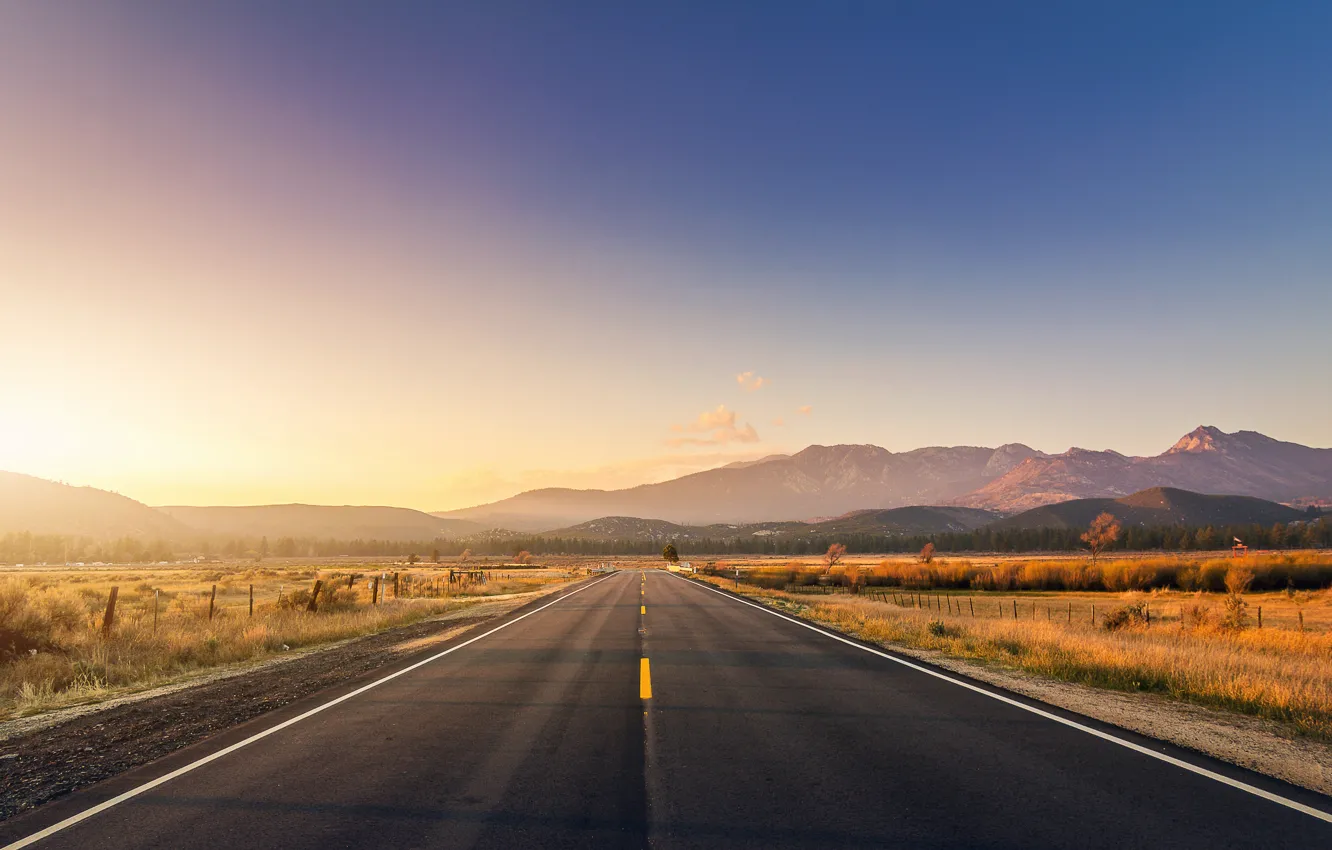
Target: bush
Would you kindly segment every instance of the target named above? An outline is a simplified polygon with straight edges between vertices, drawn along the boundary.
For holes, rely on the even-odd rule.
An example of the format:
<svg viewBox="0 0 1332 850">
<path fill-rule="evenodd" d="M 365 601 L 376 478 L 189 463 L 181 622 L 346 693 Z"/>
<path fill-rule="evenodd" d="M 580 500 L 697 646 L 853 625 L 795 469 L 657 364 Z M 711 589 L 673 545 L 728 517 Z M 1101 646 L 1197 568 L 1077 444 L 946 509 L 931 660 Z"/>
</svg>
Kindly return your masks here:
<svg viewBox="0 0 1332 850">
<path fill-rule="evenodd" d="M 927 625 L 927 630 L 930 635 L 938 637 L 944 637 L 948 635 L 948 629 L 942 621 L 936 620 L 932 620 Z"/>
<path fill-rule="evenodd" d="M 1147 605 L 1144 601 L 1123 606 L 1107 614 L 1103 623 L 1105 629 L 1111 631 L 1142 626 L 1146 626 L 1148 622 Z"/>
<path fill-rule="evenodd" d="M 57 649 L 70 632 L 85 627 L 88 619 L 88 609 L 76 594 L 56 588 L 32 588 L 21 582 L 11 579 L 0 581 L 0 659 L 14 658 L 33 651 Z"/>
</svg>

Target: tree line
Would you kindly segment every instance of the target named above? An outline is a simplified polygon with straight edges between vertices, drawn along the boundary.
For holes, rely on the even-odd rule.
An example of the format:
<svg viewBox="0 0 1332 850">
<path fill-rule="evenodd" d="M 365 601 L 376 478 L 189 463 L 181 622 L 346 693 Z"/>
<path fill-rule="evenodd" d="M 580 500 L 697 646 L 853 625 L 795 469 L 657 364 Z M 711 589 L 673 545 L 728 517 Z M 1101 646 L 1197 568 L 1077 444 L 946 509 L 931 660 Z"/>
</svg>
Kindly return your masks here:
<svg viewBox="0 0 1332 850">
<path fill-rule="evenodd" d="M 0 563 L 18 564 L 82 562 L 135 563 L 179 560 L 194 557 L 240 559 L 319 557 L 416 556 L 423 561 L 469 553 L 478 557 L 511 558 L 524 551 L 537 555 L 577 555 L 585 556 L 660 555 L 663 540 L 551 538 L 538 534 L 409 541 L 366 539 L 343 540 L 285 537 L 202 539 L 184 543 L 126 537 L 105 541 L 66 535 L 36 535 L 25 532 L 0 535 Z M 928 543 L 938 552 L 1037 552 L 1086 551 L 1082 528 L 999 529 L 983 528 L 972 531 L 909 535 L 864 533 L 854 534 L 671 540 L 679 557 L 753 555 L 800 556 L 823 555 L 832 544 L 843 544 L 850 553 L 917 553 Z M 1255 549 L 1332 548 L 1332 523 L 1325 519 L 1268 526 L 1255 525 L 1124 527 L 1109 550 L 1209 551 L 1229 549 L 1235 537 Z"/>
</svg>

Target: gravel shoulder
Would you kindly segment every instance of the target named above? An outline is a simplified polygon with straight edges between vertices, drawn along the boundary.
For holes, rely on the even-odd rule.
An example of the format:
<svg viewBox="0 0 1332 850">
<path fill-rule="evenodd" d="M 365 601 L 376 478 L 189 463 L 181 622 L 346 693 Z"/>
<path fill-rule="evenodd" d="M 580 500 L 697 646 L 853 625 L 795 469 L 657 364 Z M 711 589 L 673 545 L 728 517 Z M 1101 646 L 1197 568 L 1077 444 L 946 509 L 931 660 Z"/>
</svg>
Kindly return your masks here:
<svg viewBox="0 0 1332 850">
<path fill-rule="evenodd" d="M 97 703 L 0 723 L 0 822 L 51 800 L 155 760 L 209 736 L 328 688 L 364 676 L 561 588 L 473 602 L 433 618 L 376 634 L 324 645 L 259 663 L 205 673 L 185 681 Z"/>
</svg>

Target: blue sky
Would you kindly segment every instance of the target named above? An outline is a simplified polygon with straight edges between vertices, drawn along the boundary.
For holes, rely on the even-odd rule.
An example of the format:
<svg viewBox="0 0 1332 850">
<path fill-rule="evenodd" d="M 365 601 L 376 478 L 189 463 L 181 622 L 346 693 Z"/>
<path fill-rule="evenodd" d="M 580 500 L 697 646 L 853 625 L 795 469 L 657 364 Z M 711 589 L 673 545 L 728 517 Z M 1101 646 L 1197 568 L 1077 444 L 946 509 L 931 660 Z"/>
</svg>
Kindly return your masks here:
<svg viewBox="0 0 1332 850">
<path fill-rule="evenodd" d="M 151 501 L 380 501 L 443 509 L 541 484 L 617 486 L 815 442 L 870 442 L 891 448 L 1021 441 L 1054 452 L 1072 445 L 1153 454 L 1203 422 L 1323 446 L 1332 444 L 1332 396 L 1325 383 L 1332 255 L 1332 8 L 1322 4 L 822 3 L 305 3 L 14 5 L 0 14 L 0 106 L 7 100 L 17 164 L 0 168 L 11 224 L 4 278 L 22 328 L 6 344 L 30 352 L 46 321 L 73 322 L 93 357 L 40 357 L 6 389 L 39 417 L 69 422 L 54 434 L 17 431 L 1 467 L 120 489 Z M 71 401 L 134 374 L 131 398 L 108 394 L 102 422 L 78 424 Z M 123 346 L 202 322 L 231 344 Z M 733 431 L 701 430 L 720 404 L 736 415 Z M 748 392 L 735 377 L 750 370 L 766 384 Z"/>
</svg>

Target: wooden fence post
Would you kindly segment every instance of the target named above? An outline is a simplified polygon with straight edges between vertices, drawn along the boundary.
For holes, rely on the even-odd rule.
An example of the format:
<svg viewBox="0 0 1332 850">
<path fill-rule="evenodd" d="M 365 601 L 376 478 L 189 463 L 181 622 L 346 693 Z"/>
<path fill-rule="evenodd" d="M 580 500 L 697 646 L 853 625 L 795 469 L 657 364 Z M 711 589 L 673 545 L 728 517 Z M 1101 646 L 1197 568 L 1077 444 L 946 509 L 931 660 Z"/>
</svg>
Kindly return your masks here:
<svg viewBox="0 0 1332 850">
<path fill-rule="evenodd" d="M 1093 626 L 1095 626 L 1095 607 L 1094 602 L 1091 605 L 1091 617 L 1090 621 Z"/>
<path fill-rule="evenodd" d="M 352 589 L 353 587 L 355 575 L 350 573 L 348 576 L 348 583 L 347 585 L 348 589 Z"/>
<path fill-rule="evenodd" d="M 160 589 L 154 589 L 154 608 L 153 630 L 155 634 L 158 627 L 158 609 L 159 605 Z"/>
<path fill-rule="evenodd" d="M 208 620 L 211 621 L 214 615 L 216 592 L 216 585 L 214 584 L 211 589 L 208 613 Z"/>
<path fill-rule="evenodd" d="M 399 573 L 395 572 L 393 575 L 393 593 L 395 600 L 399 597 Z"/>
<path fill-rule="evenodd" d="M 372 597 L 372 605 L 378 605 L 378 599 L 379 585 L 380 581 L 378 576 L 374 576 L 371 581 Z"/>
<path fill-rule="evenodd" d="M 110 588 L 107 605 L 105 610 L 102 628 L 103 637 L 109 637 L 114 624 L 116 604 L 118 596 L 118 586 L 114 586 Z"/>
<path fill-rule="evenodd" d="M 1067 621 L 1071 626 L 1071 600 L 1068 604 L 1068 612 L 1067 617 L 1068 617 Z"/>
<path fill-rule="evenodd" d="M 1302 609 L 1297 610 L 1299 626 L 1299 630 L 1303 633 L 1305 629 L 1304 619 Z"/>
<path fill-rule="evenodd" d="M 975 616 L 974 601 L 970 596 L 968 599 L 971 616 L 974 620 Z"/>
<path fill-rule="evenodd" d="M 307 611 L 313 613 L 317 613 L 318 607 L 318 598 L 323 582 L 317 579 L 313 587 L 310 601 L 307 607 Z"/>
<path fill-rule="evenodd" d="M 1144 603 L 1144 607 L 1145 625 L 1150 626 L 1151 621 L 1150 612 L 1150 608 L 1148 603 Z"/>
<path fill-rule="evenodd" d="M 1018 619 L 1018 604 L 1016 598 L 1013 601 L 1013 617 L 1015 621 Z"/>
<path fill-rule="evenodd" d="M 1257 606 L 1257 614 L 1258 628 L 1262 630 L 1262 606 Z"/>
<path fill-rule="evenodd" d="M 253 618 L 254 608 L 254 588 L 253 584 L 249 584 L 249 616 Z"/>
</svg>

